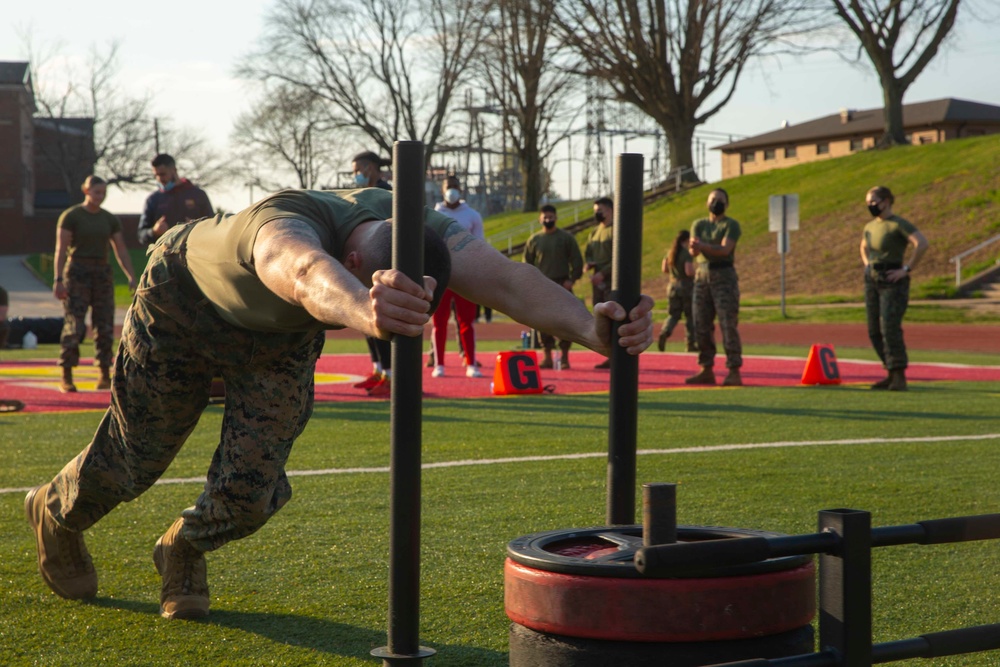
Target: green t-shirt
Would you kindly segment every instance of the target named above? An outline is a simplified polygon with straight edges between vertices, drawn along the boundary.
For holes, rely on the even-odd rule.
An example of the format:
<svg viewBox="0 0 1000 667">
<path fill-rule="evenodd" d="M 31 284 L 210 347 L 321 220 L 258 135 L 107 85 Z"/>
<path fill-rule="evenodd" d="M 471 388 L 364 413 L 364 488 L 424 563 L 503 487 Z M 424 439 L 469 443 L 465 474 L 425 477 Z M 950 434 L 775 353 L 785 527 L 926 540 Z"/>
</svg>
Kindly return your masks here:
<svg viewBox="0 0 1000 667">
<path fill-rule="evenodd" d="M 101 208 L 95 213 L 91 213 L 82 204 L 71 207 L 62 213 L 57 224 L 57 231 L 66 230 L 72 232 L 72 240 L 68 249 L 68 258 L 107 259 L 109 245 L 112 235 L 122 230 L 121 224 L 117 216 Z"/>
<path fill-rule="evenodd" d="M 590 234 L 585 249 L 585 258 L 587 262 L 596 266 L 596 270 L 610 277 L 613 259 L 613 224 L 599 224 Z"/>
<path fill-rule="evenodd" d="M 561 228 L 549 233 L 540 231 L 532 235 L 526 243 L 523 258 L 524 262 L 534 265 L 547 277 L 553 280 L 562 281 L 568 278 L 574 281 L 578 280 L 582 274 L 583 260 L 579 247 L 574 236 Z"/>
<path fill-rule="evenodd" d="M 332 191 L 285 190 L 275 194 L 234 215 L 218 215 L 191 224 L 186 253 L 188 268 L 197 285 L 223 319 L 232 324 L 255 331 L 274 332 L 294 332 L 335 327 L 317 321 L 304 308 L 288 303 L 269 290 L 258 278 L 253 265 L 253 246 L 260 228 L 268 222 L 285 219 L 302 220 L 316 230 L 324 250 L 339 261 L 347 237 L 356 227 L 365 221 L 389 219 L 392 215 L 392 193 L 378 188 L 367 188 L 362 190 Z M 443 237 L 448 226 L 456 223 L 446 216 L 425 208 L 425 223 Z"/>
<path fill-rule="evenodd" d="M 864 237 L 866 244 L 869 263 L 895 263 L 902 264 L 909 237 L 918 230 L 913 224 L 896 215 L 892 215 L 887 219 L 876 218 L 865 225 L 864 232 Z"/>
<path fill-rule="evenodd" d="M 675 254 L 673 262 L 669 269 L 672 282 L 692 281 L 692 277 L 687 275 L 685 271 L 685 265 L 689 262 L 693 262 L 693 258 L 687 246 L 682 244 Z"/>
<path fill-rule="evenodd" d="M 703 242 L 715 245 L 721 245 L 726 238 L 734 242 L 738 241 L 741 235 L 740 223 L 726 215 L 720 220 L 713 222 L 708 218 L 700 219 L 693 224 L 691 230 L 691 236 Z M 699 265 L 706 265 L 712 261 L 735 261 L 735 249 L 727 260 L 713 260 L 702 253 L 695 258 L 695 262 Z"/>
</svg>

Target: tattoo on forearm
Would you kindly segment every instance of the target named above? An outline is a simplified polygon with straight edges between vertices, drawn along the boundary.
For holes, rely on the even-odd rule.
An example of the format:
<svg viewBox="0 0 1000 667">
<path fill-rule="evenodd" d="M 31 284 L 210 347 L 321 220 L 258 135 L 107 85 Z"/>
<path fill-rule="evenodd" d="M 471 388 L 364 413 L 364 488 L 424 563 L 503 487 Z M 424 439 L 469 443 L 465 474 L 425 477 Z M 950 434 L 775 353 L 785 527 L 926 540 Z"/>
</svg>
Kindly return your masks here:
<svg viewBox="0 0 1000 667">
<path fill-rule="evenodd" d="M 470 233 L 464 238 L 462 239 L 455 245 L 454 250 L 456 252 L 460 251 L 470 243 L 476 239 Z"/>
<path fill-rule="evenodd" d="M 459 238 L 456 244 L 452 249 L 453 253 L 460 251 L 470 243 L 476 239 L 457 223 L 453 223 L 447 227 L 444 234 L 444 238 L 446 242 L 452 237 L 458 235 L 464 235 L 463 237 Z"/>
</svg>

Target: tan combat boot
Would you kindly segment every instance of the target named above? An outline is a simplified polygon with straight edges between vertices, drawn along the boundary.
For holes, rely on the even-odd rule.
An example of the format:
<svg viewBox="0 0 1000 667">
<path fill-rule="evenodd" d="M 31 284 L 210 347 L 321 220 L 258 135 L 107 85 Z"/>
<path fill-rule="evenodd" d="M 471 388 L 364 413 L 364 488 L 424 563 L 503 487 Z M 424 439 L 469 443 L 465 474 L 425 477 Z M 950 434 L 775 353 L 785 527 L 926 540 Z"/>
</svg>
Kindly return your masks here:
<svg viewBox="0 0 1000 667">
<path fill-rule="evenodd" d="M 905 369 L 896 369 L 891 371 L 890 369 L 889 382 L 887 387 L 889 391 L 907 391 L 907 383 L 905 375 Z"/>
<path fill-rule="evenodd" d="M 97 576 L 89 553 L 84 543 L 82 533 L 69 530 L 58 525 L 46 508 L 46 498 L 49 488 L 48 484 L 31 489 L 25 497 L 25 511 L 28 522 L 35 534 L 38 554 L 38 569 L 44 581 L 58 595 L 67 599 L 85 599 L 95 597 L 98 587 Z"/>
<path fill-rule="evenodd" d="M 74 393 L 78 391 L 73 381 L 72 367 L 63 367 L 63 375 L 60 390 L 63 393 Z"/>
<path fill-rule="evenodd" d="M 877 390 L 884 390 L 888 389 L 892 380 L 892 373 L 890 370 L 889 373 L 885 378 L 870 385 L 870 389 Z"/>
<path fill-rule="evenodd" d="M 669 337 L 671 332 L 670 332 L 665 325 L 661 330 L 661 331 L 658 337 L 657 344 L 658 350 L 662 352 L 665 351 L 665 346 L 666 342 Z"/>
<path fill-rule="evenodd" d="M 210 601 L 207 580 L 207 567 L 203 552 L 197 550 L 180 534 L 184 519 L 177 519 L 155 545 L 153 557 L 157 570 L 162 578 L 160 614 L 166 619 L 191 619 L 200 618 L 208 615 Z"/>
<path fill-rule="evenodd" d="M 101 365 L 100 370 L 100 378 L 96 386 L 96 390 L 109 390 L 111 387 L 111 381 L 109 367 Z"/>
<path fill-rule="evenodd" d="M 731 368 L 728 373 L 723 382 L 723 386 L 743 386 L 741 375 L 739 368 Z"/>
<path fill-rule="evenodd" d="M 716 379 L 713 370 L 711 366 L 706 366 L 698 373 L 685 379 L 685 384 L 692 385 L 716 385 Z"/>
</svg>

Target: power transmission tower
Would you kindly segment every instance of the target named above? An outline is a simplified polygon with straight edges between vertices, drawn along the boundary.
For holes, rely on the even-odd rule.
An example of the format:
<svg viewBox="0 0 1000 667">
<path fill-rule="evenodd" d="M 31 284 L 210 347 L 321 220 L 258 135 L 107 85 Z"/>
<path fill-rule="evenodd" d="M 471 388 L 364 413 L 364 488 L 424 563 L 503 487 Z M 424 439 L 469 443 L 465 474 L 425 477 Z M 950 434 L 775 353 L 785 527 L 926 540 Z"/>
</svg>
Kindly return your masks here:
<svg viewBox="0 0 1000 667">
<path fill-rule="evenodd" d="M 588 105 L 586 115 L 587 122 L 586 131 L 586 139 L 584 155 L 584 169 L 582 181 L 582 192 L 585 197 L 595 198 L 609 195 L 611 188 L 608 172 L 604 147 L 605 115 L 605 97 L 597 93 L 597 85 L 593 79 L 589 79 L 587 87 Z"/>
</svg>

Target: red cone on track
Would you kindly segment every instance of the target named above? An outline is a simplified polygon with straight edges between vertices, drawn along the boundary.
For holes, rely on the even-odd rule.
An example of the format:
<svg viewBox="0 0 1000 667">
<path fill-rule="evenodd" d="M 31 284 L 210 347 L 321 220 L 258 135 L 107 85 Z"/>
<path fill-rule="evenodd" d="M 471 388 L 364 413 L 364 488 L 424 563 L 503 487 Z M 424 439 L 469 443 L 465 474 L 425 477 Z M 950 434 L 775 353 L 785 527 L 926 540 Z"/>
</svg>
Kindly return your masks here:
<svg viewBox="0 0 1000 667">
<path fill-rule="evenodd" d="M 811 347 L 801 380 L 801 384 L 808 385 L 819 385 L 840 384 L 841 380 L 833 345 L 827 344 L 815 344 Z"/>
<path fill-rule="evenodd" d="M 543 389 L 538 364 L 536 352 L 532 350 L 520 351 L 500 352 L 497 356 L 494 374 L 493 391 L 494 395 L 519 394 L 529 394 L 542 393 Z"/>
</svg>

